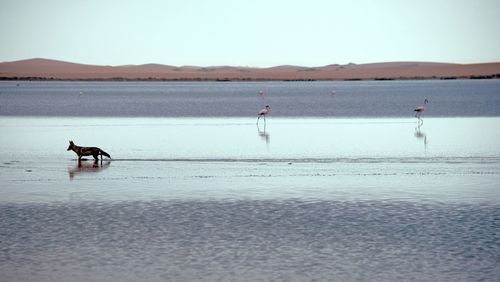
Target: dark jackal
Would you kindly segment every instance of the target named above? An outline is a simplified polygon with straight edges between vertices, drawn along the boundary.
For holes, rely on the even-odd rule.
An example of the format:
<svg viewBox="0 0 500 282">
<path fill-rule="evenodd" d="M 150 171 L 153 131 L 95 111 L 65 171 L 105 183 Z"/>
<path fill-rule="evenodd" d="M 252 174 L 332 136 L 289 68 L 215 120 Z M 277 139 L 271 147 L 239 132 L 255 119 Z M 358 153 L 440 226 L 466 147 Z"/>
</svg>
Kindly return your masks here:
<svg viewBox="0 0 500 282">
<path fill-rule="evenodd" d="M 80 161 L 83 155 L 84 156 L 88 156 L 92 155 L 96 162 L 98 159 L 99 154 L 101 157 L 101 161 L 103 155 L 109 158 L 111 158 L 111 156 L 107 153 L 101 149 L 97 147 L 84 147 L 78 146 L 73 143 L 73 141 L 69 141 L 69 146 L 67 149 L 67 151 L 73 150 L 76 153 L 78 157 L 78 161 Z"/>
</svg>

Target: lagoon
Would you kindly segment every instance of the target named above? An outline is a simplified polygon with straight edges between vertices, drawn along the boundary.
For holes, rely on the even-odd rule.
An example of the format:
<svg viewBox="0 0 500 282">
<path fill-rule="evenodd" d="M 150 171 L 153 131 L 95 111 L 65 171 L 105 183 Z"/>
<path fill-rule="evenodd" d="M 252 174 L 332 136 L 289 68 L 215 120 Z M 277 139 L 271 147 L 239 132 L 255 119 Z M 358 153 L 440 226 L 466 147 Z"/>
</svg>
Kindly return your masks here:
<svg viewBox="0 0 500 282">
<path fill-rule="evenodd" d="M 446 100 L 433 95 L 429 109 L 420 124 L 409 109 L 394 114 L 370 112 L 348 116 L 337 112 L 367 106 L 364 96 L 351 95 L 349 102 L 332 113 L 316 116 L 305 113 L 331 110 L 332 102 L 341 101 L 341 92 L 317 99 L 330 99 L 296 113 L 297 106 L 283 107 L 285 96 L 273 104 L 273 111 L 265 123 L 256 124 L 255 109 L 263 102 L 252 90 L 246 99 L 251 102 L 234 108 L 223 103 L 206 103 L 204 91 L 170 96 L 147 111 L 132 112 L 143 107 L 140 102 L 159 95 L 139 97 L 132 93 L 121 96 L 123 85 L 82 83 L 99 89 L 85 110 L 67 100 L 67 90 L 77 91 L 79 83 L 40 83 L 25 95 L 16 96 L 2 82 L 0 98 L 0 274 L 6 281 L 160 281 L 213 280 L 399 281 L 498 280 L 500 197 L 500 125 L 495 82 L 486 82 L 470 95 L 456 96 L 470 102 L 441 105 Z M 69 139 L 82 146 L 99 146 L 113 156 L 95 164 L 91 159 L 78 163 L 75 153 L 66 151 Z M 418 100 L 422 93 L 407 94 L 420 87 L 429 87 L 435 83 L 408 82 L 404 88 L 390 82 L 381 94 L 408 90 L 403 101 L 382 96 L 370 101 L 403 104 Z M 117 103 L 106 114 L 95 116 L 107 94 Z M 178 108 L 180 112 L 156 112 L 166 105 Z M 270 83 L 283 94 L 290 84 Z M 263 86 L 250 83 L 235 87 L 258 89 Z M 479 102 L 469 111 L 461 111 L 474 100 Z M 162 89 L 166 84 L 149 84 L 146 88 Z M 220 112 L 219 105 L 239 111 Z M 38 100 L 32 98 L 41 93 L 50 98 Z M 120 105 L 129 102 L 129 114 Z M 196 84 L 194 88 L 205 89 L 206 84 Z M 299 94 L 292 101 L 304 101 Z M 45 92 L 47 85 L 57 90 Z M 178 105 L 191 105 L 188 111 Z M 240 105 L 241 99 L 228 101 Z"/>
</svg>

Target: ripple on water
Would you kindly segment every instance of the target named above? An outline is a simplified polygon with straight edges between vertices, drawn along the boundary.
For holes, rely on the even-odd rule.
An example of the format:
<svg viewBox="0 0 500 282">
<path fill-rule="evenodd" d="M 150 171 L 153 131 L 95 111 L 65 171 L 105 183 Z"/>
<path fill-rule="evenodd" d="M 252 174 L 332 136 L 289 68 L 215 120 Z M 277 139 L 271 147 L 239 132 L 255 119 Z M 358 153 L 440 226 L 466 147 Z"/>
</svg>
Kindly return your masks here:
<svg viewBox="0 0 500 282">
<path fill-rule="evenodd" d="M 328 280 L 335 278 L 343 281 L 358 280 L 392 281 L 405 280 L 494 280 L 500 276 L 498 265 L 500 258 L 500 206 L 472 204 L 441 204 L 389 201 L 257 201 L 228 201 L 93 202 L 50 204 L 1 204 L 0 209 L 0 273 L 7 279 L 19 281 L 110 280 L 146 281 L 215 279 L 224 278 L 247 280 L 263 279 L 292 280 Z"/>
</svg>

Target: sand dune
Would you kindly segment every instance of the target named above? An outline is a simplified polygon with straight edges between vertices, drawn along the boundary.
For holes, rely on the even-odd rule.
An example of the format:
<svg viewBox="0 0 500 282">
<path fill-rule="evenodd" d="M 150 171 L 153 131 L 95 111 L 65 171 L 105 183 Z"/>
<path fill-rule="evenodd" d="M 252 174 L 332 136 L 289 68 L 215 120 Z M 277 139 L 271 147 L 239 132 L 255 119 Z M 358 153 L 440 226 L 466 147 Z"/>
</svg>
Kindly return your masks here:
<svg viewBox="0 0 500 282">
<path fill-rule="evenodd" d="M 397 62 L 362 64 L 351 64 L 342 65 L 334 64 L 316 67 L 308 67 L 285 65 L 266 68 L 260 68 L 225 66 L 202 67 L 194 66 L 175 66 L 156 64 L 110 66 L 90 65 L 37 58 L 11 62 L 0 62 L 0 79 L 31 79 L 94 80 L 122 79 L 131 80 L 257 80 L 348 80 L 395 79 L 450 78 L 493 77 L 500 78 L 500 62 L 475 64 L 459 64 L 424 62 Z"/>
</svg>

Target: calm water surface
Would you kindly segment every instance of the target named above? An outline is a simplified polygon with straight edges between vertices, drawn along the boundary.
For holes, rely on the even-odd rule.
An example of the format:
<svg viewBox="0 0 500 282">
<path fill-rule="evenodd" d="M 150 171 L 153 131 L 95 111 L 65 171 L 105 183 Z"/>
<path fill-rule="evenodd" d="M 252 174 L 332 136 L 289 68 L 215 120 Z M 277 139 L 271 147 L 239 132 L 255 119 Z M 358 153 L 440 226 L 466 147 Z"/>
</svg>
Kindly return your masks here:
<svg viewBox="0 0 500 282">
<path fill-rule="evenodd" d="M 500 80 L 472 80 L 438 81 L 390 81 L 319 82 L 79 82 L 0 82 L 0 115 L 9 116 L 105 116 L 134 117 L 142 116 L 153 117 L 243 117 L 254 116 L 258 110 L 267 104 L 271 105 L 273 116 L 292 117 L 411 117 L 413 109 L 422 104 L 425 98 L 429 98 L 427 116 L 443 117 L 500 116 Z M 264 91 L 264 99 L 258 97 L 258 91 Z M 332 91 L 336 92 L 335 96 L 331 95 Z"/>
<path fill-rule="evenodd" d="M 405 82 L 138 83 L 50 82 L 0 82 L 0 281 L 377 281 L 496 281 L 500 279 L 500 129 L 499 81 L 409 81 Z M 95 164 L 90 160 L 78 164 L 73 152 L 65 151 L 70 138 L 80 145 L 100 146 L 114 157 Z M 412 108 L 422 102 L 424 96 L 432 100 L 421 125 L 412 116 Z M 273 112 L 265 124 L 255 125 L 255 112 L 266 103 L 272 104 Z M 258 98 L 257 91 L 265 90 L 265 99 Z"/>
</svg>

